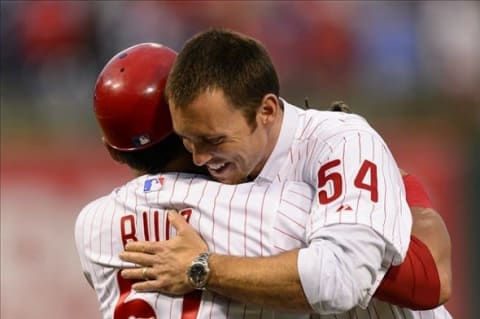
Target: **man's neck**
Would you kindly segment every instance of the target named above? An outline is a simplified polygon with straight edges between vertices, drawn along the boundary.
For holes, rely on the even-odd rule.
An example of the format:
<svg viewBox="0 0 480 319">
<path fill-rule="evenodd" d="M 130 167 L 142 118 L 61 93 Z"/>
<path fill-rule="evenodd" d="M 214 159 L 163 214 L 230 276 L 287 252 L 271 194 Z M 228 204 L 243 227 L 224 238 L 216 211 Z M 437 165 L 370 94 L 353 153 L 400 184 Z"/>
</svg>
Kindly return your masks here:
<svg viewBox="0 0 480 319">
<path fill-rule="evenodd" d="M 268 160 L 272 154 L 278 141 L 283 121 L 284 114 L 283 107 L 280 110 L 278 116 L 276 116 L 275 121 L 269 133 L 267 145 L 267 149 L 265 153 L 265 157 L 259 163 L 256 168 L 252 173 L 247 176 L 247 179 L 253 181 L 260 173 L 266 164 Z M 283 103 L 280 99 L 280 101 L 283 106 Z"/>
</svg>

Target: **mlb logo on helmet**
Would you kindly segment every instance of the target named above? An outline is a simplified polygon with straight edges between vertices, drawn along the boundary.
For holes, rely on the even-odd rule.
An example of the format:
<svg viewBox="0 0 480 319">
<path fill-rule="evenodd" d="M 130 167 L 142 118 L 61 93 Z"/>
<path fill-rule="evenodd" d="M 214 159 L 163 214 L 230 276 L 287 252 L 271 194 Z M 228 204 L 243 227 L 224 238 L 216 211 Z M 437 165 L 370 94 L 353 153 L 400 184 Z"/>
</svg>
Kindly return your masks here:
<svg viewBox="0 0 480 319">
<path fill-rule="evenodd" d="M 164 183 L 164 178 L 162 177 L 154 177 L 156 178 L 152 178 L 145 180 L 144 185 L 144 192 L 148 192 L 157 191 L 161 189 Z"/>
<path fill-rule="evenodd" d="M 151 139 L 149 135 L 147 134 L 142 134 L 144 135 L 137 136 L 132 138 L 132 141 L 135 146 L 138 147 L 145 145 L 151 142 Z"/>
</svg>

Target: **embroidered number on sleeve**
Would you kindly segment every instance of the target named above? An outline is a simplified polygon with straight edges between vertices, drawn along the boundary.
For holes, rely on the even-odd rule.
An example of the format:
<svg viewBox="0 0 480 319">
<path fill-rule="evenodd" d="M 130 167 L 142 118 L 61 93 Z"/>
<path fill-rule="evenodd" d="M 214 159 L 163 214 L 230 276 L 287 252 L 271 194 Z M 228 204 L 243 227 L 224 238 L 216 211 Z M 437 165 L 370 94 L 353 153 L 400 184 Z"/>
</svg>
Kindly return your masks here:
<svg viewBox="0 0 480 319">
<path fill-rule="evenodd" d="M 317 175 L 318 179 L 318 187 L 319 189 L 318 196 L 320 204 L 327 204 L 337 199 L 343 193 L 343 178 L 340 172 L 332 171 L 331 170 L 340 166 L 341 162 L 338 158 L 329 162 L 320 167 Z M 370 192 L 370 199 L 374 202 L 378 202 L 378 190 L 377 167 L 375 163 L 365 160 L 358 171 L 354 180 L 354 186 L 360 189 L 366 190 Z M 324 189 L 327 185 L 330 181 L 330 190 Z"/>
<path fill-rule="evenodd" d="M 378 202 L 378 193 L 377 170 L 377 166 L 373 163 L 367 160 L 365 160 L 362 164 L 359 171 L 355 178 L 354 184 L 357 188 L 364 189 L 370 192 L 370 197 L 373 202 Z M 368 184 L 366 181 L 368 175 L 369 177 Z"/>
<path fill-rule="evenodd" d="M 342 176 L 337 172 L 332 172 L 327 174 L 327 171 L 341 164 L 341 160 L 337 159 L 324 164 L 319 170 L 318 173 L 318 189 L 323 188 L 330 180 L 332 183 L 333 191 L 330 196 L 326 190 L 320 190 L 318 194 L 320 203 L 322 204 L 326 204 L 331 202 L 338 198 L 342 193 L 343 188 L 342 183 Z"/>
</svg>

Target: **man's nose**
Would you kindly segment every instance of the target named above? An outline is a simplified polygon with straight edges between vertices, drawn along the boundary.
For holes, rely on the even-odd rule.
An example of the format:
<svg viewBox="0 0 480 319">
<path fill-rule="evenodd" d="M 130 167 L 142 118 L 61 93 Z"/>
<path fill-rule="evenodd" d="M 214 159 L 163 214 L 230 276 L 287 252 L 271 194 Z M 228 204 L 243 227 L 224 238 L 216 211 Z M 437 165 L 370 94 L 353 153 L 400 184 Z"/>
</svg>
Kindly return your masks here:
<svg viewBox="0 0 480 319">
<path fill-rule="evenodd" d="M 194 164 L 198 166 L 202 166 L 206 164 L 212 157 L 206 148 L 202 146 L 198 145 L 193 145 L 192 150 L 192 157 Z"/>
</svg>

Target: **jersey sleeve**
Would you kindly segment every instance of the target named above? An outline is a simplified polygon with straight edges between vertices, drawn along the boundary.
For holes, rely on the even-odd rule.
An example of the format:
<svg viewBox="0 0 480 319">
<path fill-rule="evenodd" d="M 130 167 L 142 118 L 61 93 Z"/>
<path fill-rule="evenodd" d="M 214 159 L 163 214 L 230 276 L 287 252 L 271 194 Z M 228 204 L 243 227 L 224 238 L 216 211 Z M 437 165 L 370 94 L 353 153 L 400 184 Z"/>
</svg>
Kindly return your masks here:
<svg viewBox="0 0 480 319">
<path fill-rule="evenodd" d="M 309 168 L 311 181 L 317 187 L 312 206 L 311 216 L 306 228 L 306 239 L 310 246 L 314 243 L 343 237 L 341 224 L 360 227 L 359 240 L 366 244 L 360 247 L 353 242 L 348 242 L 342 248 L 343 256 L 354 256 L 365 262 L 360 266 L 371 280 L 364 281 L 354 280 L 348 288 L 356 291 L 356 297 L 352 297 L 360 307 L 365 308 L 390 266 L 400 264 L 405 257 L 409 243 L 412 219 L 405 195 L 405 190 L 397 164 L 383 139 L 363 121 L 354 121 L 331 131 L 329 135 L 319 135 Z M 319 295 L 322 284 L 317 273 L 311 273 L 310 277 L 317 281 L 317 287 L 312 290 L 317 294 L 308 301 L 315 301 L 318 306 L 322 301 Z M 362 255 L 352 254 L 351 250 L 359 250 L 365 253 L 381 252 L 379 258 L 361 259 Z M 345 259 L 338 258 L 332 260 L 340 267 L 348 267 L 349 258 Z M 326 236 L 326 229 L 335 233 Z M 370 250 L 363 250 L 367 246 Z M 370 231 L 363 230 L 364 227 Z"/>
<path fill-rule="evenodd" d="M 300 250 L 297 261 L 299 275 L 304 293 L 312 308 L 317 313 L 322 314 L 343 313 L 361 304 L 368 299 L 371 288 L 375 283 L 376 279 L 386 246 L 385 242 L 381 236 L 369 227 L 357 224 L 336 224 L 324 227 L 322 233 L 310 243 L 308 247 Z"/>
<path fill-rule="evenodd" d="M 406 253 L 409 243 L 412 219 L 406 199 L 405 190 L 397 164 L 388 148 L 381 137 L 372 130 L 356 129 L 340 133 L 336 136 L 322 142 L 326 145 L 320 148 L 320 151 L 314 154 L 311 176 L 313 183 L 317 186 L 316 195 L 312 205 L 311 221 L 307 226 L 307 240 L 312 240 L 321 234 L 323 227 L 338 224 L 358 224 L 366 226 L 380 234 L 387 244 L 391 253 L 391 263 L 396 264 L 401 263 Z"/>
</svg>

